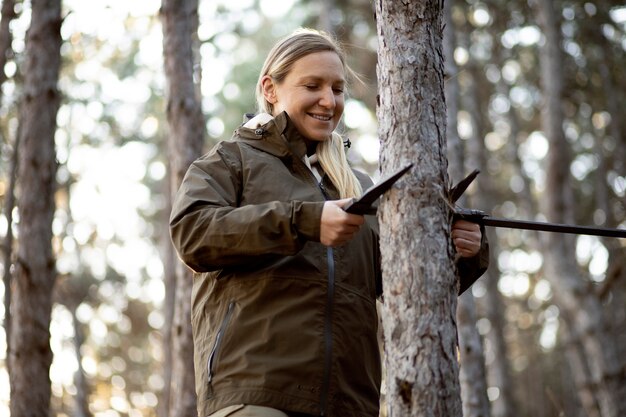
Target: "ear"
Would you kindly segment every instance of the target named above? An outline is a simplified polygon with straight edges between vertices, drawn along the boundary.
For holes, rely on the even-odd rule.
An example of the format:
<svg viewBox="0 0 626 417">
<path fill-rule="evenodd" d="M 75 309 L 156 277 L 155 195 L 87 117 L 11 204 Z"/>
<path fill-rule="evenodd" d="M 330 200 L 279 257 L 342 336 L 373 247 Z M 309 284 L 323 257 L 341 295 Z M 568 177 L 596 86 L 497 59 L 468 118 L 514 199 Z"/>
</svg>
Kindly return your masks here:
<svg viewBox="0 0 626 417">
<path fill-rule="evenodd" d="M 275 82 L 269 75 L 265 75 L 261 80 L 261 84 L 264 98 L 268 102 L 274 105 L 277 101 L 276 92 L 276 86 Z"/>
</svg>

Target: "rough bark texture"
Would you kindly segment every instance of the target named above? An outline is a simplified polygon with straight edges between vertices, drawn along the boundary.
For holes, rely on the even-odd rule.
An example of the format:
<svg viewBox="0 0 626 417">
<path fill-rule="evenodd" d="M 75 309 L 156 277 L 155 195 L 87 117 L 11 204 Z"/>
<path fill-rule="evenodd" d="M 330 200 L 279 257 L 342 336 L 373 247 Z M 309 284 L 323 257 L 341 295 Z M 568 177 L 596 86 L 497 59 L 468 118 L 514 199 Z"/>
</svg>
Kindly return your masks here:
<svg viewBox="0 0 626 417">
<path fill-rule="evenodd" d="M 52 221 L 55 208 L 54 202 L 56 163 L 54 140 L 56 128 L 56 117 L 60 102 L 60 95 L 57 87 L 60 65 L 60 47 L 61 5 L 60 0 L 40 0 L 32 2 L 31 24 L 27 34 L 25 54 L 24 89 L 19 118 L 21 147 L 18 173 L 19 183 L 19 242 L 17 251 L 16 272 L 13 288 L 10 362 L 12 371 L 10 376 L 11 390 L 10 410 L 12 416 L 48 416 L 51 391 L 49 376 L 52 354 L 49 342 L 52 296 L 56 273 L 52 247 Z"/>
<path fill-rule="evenodd" d="M 461 406 L 456 345 L 456 283 L 449 226 L 450 214 L 443 198 L 448 183 L 446 153 L 446 115 L 444 95 L 442 36 L 443 3 L 439 1 L 401 2 L 380 0 L 376 4 L 379 57 L 378 67 L 379 103 L 377 111 L 381 141 L 381 163 L 383 174 L 412 160 L 415 165 L 411 174 L 384 197 L 379 214 L 385 299 L 383 314 L 388 412 L 388 416 L 461 416 Z"/>
<path fill-rule="evenodd" d="M 177 190 L 190 164 L 201 155 L 204 138 L 204 124 L 198 87 L 194 80 L 194 56 L 193 41 L 197 36 L 198 12 L 198 0 L 163 0 L 161 12 L 164 35 L 164 50 L 165 72 L 168 84 L 167 93 L 167 115 L 170 133 L 169 143 L 171 178 L 173 191 Z M 172 352 L 170 406 L 170 416 L 177 417 L 196 415 L 196 401 L 193 356 L 193 345 L 191 323 L 191 301 L 192 273 L 179 261 L 176 266 L 176 283 L 175 308 L 172 333 Z"/>
<path fill-rule="evenodd" d="M 581 362 L 579 366 L 571 367 L 579 390 L 579 397 L 588 415 L 598 414 L 603 417 L 614 417 L 626 415 L 626 404 L 619 399 L 626 397 L 626 376 L 621 368 L 614 340 L 604 319 L 601 302 L 585 281 L 575 261 L 575 241 L 567 236 L 551 233 L 546 235 L 545 275 L 554 288 L 555 298 L 565 319 L 561 322 L 568 327 L 566 349 L 574 353 L 569 355 L 570 361 L 577 356 Z M 567 223 L 572 221 L 573 195 L 569 180 L 570 151 L 562 128 L 564 119 L 561 103 L 563 88 L 562 70 L 563 66 L 559 25 L 552 2 L 535 1 L 534 5 L 538 20 L 547 40 L 541 50 L 540 58 L 542 86 L 545 99 L 542 110 L 542 128 L 549 141 L 550 149 L 547 157 L 546 184 L 543 209 L 549 221 Z"/>
</svg>

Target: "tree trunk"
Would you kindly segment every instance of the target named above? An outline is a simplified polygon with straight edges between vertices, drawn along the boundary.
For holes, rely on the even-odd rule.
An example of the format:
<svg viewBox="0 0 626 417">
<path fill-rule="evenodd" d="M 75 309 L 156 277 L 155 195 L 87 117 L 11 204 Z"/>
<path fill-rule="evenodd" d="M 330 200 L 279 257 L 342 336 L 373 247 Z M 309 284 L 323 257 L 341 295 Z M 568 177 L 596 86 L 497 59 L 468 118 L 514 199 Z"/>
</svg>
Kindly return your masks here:
<svg viewBox="0 0 626 417">
<path fill-rule="evenodd" d="M 610 137 L 610 147 L 612 151 L 612 168 L 621 176 L 626 175 L 626 139 L 625 124 L 623 118 L 623 103 L 619 103 L 623 100 L 623 89 L 620 89 L 619 84 L 614 78 L 614 74 L 621 73 L 617 58 L 611 52 L 611 45 L 604 34 L 596 29 L 606 24 L 611 24 L 612 20 L 609 14 L 612 4 L 605 0 L 598 2 L 598 12 L 585 28 L 587 34 L 596 46 L 594 52 L 597 68 L 601 78 L 603 92 L 606 98 L 606 111 L 611 115 L 607 133 Z M 607 218 L 611 221 L 611 214 L 607 212 Z M 613 223 L 608 224 L 613 227 Z"/>
<path fill-rule="evenodd" d="M 57 88 L 60 66 L 61 24 L 61 0 L 40 0 L 32 2 L 31 24 L 27 34 L 25 53 L 24 89 L 19 118 L 20 134 L 20 159 L 18 173 L 20 184 L 19 207 L 19 239 L 13 295 L 10 357 L 11 365 L 11 413 L 12 417 L 31 416 L 45 416 L 49 414 L 51 388 L 49 380 L 49 370 L 52 359 L 49 327 L 51 318 L 52 296 L 56 273 L 52 245 L 52 223 L 55 207 L 54 201 L 56 166 L 54 139 L 56 128 L 56 117 L 60 102 L 60 95 Z"/>
<path fill-rule="evenodd" d="M 75 373 L 74 378 L 74 383 L 76 388 L 74 417 L 91 417 L 92 415 L 89 409 L 89 395 L 90 393 L 89 386 L 82 363 L 83 357 L 81 351 L 84 341 L 84 336 L 81 322 L 78 319 L 76 315 L 76 309 L 78 304 L 71 306 L 72 322 L 74 329 L 74 348 L 78 365 L 78 368 Z"/>
<path fill-rule="evenodd" d="M 461 362 L 461 383 L 466 379 L 469 392 L 463 395 L 464 417 L 490 416 L 490 406 L 487 396 L 487 389 L 482 340 L 476 328 L 476 316 L 474 300 L 467 295 L 459 299 L 459 329 L 464 328 L 464 333 L 460 332 Z M 467 102 L 464 107 L 468 109 L 472 125 L 472 136 L 469 140 L 467 158 L 469 162 L 468 171 L 475 169 L 481 170 L 484 174 L 479 176 L 476 181 L 477 195 L 481 196 L 480 200 L 473 201 L 470 207 L 479 208 L 478 204 L 485 205 L 487 209 L 494 206 L 491 196 L 493 194 L 488 184 L 487 165 L 487 150 L 484 144 L 484 138 L 486 131 L 481 104 L 485 102 L 479 96 L 479 91 L 484 91 L 484 87 L 489 88 L 482 82 L 476 63 L 470 60 L 468 64 L 470 79 L 467 83 L 467 90 L 465 96 Z"/>
<path fill-rule="evenodd" d="M 463 412 L 464 417 L 488 417 L 490 405 L 487 396 L 487 387 L 482 340 L 476 326 L 476 308 L 473 296 L 470 290 L 458 300 L 457 314 L 460 360 L 460 382 Z M 444 6 L 445 25 L 443 51 L 444 49 L 446 78 L 445 89 L 447 109 L 447 151 L 449 163 L 449 172 L 454 184 L 465 176 L 465 150 L 462 142 L 459 137 L 457 127 L 457 115 L 460 102 L 459 83 L 457 75 L 458 71 L 453 55 L 456 42 L 456 31 L 452 15 L 452 1 L 446 1 Z M 465 201 L 458 201 L 463 206 Z"/>
<path fill-rule="evenodd" d="M 11 271 L 13 248 L 13 231 L 12 227 L 13 217 L 13 210 L 15 206 L 15 185 L 17 174 L 19 136 L 19 132 L 15 137 L 13 145 L 7 182 L 7 189 L 5 198 L 4 209 L 5 215 L 7 222 L 7 232 L 4 239 L 2 249 L 4 296 L 4 329 L 6 341 L 6 357 L 9 357 L 10 348 L 11 310 Z M 14 9 L 15 2 L 11 0 L 5 0 L 2 4 L 2 16 L 0 24 L 0 70 L 0 103 L 2 100 L 2 87 L 7 78 L 4 69 L 8 57 L 13 54 L 12 47 L 12 34 L 10 30 L 10 23 L 17 16 Z M 10 364 L 8 360 L 6 364 L 8 373 L 10 374 Z"/>
<path fill-rule="evenodd" d="M 13 254 L 13 244 L 14 240 L 13 231 L 13 211 L 15 207 L 15 191 L 17 179 L 17 172 L 19 153 L 19 143 L 20 135 L 18 131 L 14 141 L 9 170 L 8 182 L 4 207 L 5 215 L 7 222 L 7 231 L 3 241 L 2 252 L 3 261 L 4 307 L 4 329 L 6 341 L 6 358 L 10 358 L 11 347 L 12 343 L 11 337 L 12 317 L 12 276 Z M 7 359 L 6 364 L 9 376 L 11 372 L 11 361 Z"/>
<path fill-rule="evenodd" d="M 443 43 L 445 78 L 445 96 L 447 111 L 447 155 L 449 163 L 449 168 L 448 170 L 452 183 L 456 183 L 465 177 L 465 151 L 463 143 L 458 134 L 458 125 L 457 121 L 460 102 L 460 90 L 458 74 L 459 70 L 454 59 L 454 52 L 456 45 L 456 30 L 452 16 L 452 7 L 453 1 L 446 1 L 444 4 L 444 13 L 445 23 Z"/>
<path fill-rule="evenodd" d="M 498 397 L 492 400 L 491 417 L 512 417 L 518 414 L 518 407 L 514 395 L 514 381 L 512 377 L 504 333 L 506 323 L 505 314 L 506 308 L 498 287 L 500 276 L 499 267 L 495 261 L 486 273 L 484 280 L 486 289 L 482 304 L 485 316 L 491 324 L 491 329 L 485 337 L 490 346 L 493 359 L 489 366 L 488 373 L 489 385 L 498 388 Z M 509 139 L 504 150 L 507 161 L 513 165 L 513 172 L 521 181 L 521 191 L 517 192 L 517 200 L 518 212 L 522 218 L 533 219 L 536 213 L 536 204 L 532 197 L 532 184 L 522 167 L 522 163 L 518 152 L 521 133 L 519 120 L 515 107 L 511 105 L 508 112 L 504 116 L 509 127 Z M 507 30 L 507 14 L 505 10 L 496 10 L 494 14 L 494 21 L 493 25 L 496 33 L 500 34 Z M 494 42 L 494 56 L 500 69 L 510 57 L 510 52 L 499 42 Z M 496 93 L 508 98 L 510 94 L 510 87 L 501 75 L 496 84 Z M 497 202 L 493 192 L 486 194 L 487 199 L 486 204 L 488 209 L 494 208 Z M 529 233 L 527 242 L 530 248 L 537 248 L 536 236 Z M 496 243 L 492 247 L 492 259 L 498 259 L 500 251 Z M 488 235 L 491 242 L 496 242 L 497 236 L 493 228 L 489 228 Z M 479 184 L 478 195 L 485 195 Z M 491 6 L 495 8 L 502 6 L 494 2 Z"/>
<path fill-rule="evenodd" d="M 596 403 L 585 399 L 586 391 L 591 387 L 602 417 L 614 417 L 626 415 L 626 410 L 619 400 L 625 396 L 626 385 L 614 341 L 604 318 L 601 302 L 583 278 L 576 263 L 574 238 L 549 232 L 546 236 L 545 267 L 546 277 L 554 288 L 555 300 L 568 319 L 563 323 L 568 326 L 569 343 L 580 343 L 583 352 L 580 356 L 587 364 L 578 368 L 588 368 L 589 375 L 575 375 L 575 379 L 583 381 L 581 387 L 581 401 L 584 405 Z M 541 50 L 540 61 L 542 86 L 545 100 L 542 110 L 542 128 L 549 141 L 550 147 L 547 158 L 545 195 L 543 199 L 545 216 L 552 222 L 568 223 L 572 221 L 573 195 L 569 181 L 570 151 L 562 128 L 564 119 L 561 104 L 563 88 L 560 27 L 551 2 L 537 1 L 534 4 L 538 20 L 547 40 Z M 591 409 L 586 412 L 592 416 L 597 410 Z"/>
<path fill-rule="evenodd" d="M 442 39 L 442 1 L 400 2 L 381 0 L 376 3 L 379 61 L 378 65 L 379 103 L 377 111 L 381 141 L 381 165 L 384 173 L 411 161 L 416 163 L 409 177 L 401 181 L 382 201 L 379 216 L 381 228 L 381 249 L 385 297 L 383 312 L 387 393 L 390 416 L 461 416 L 461 404 L 456 353 L 456 334 L 455 319 L 457 287 L 450 236 L 450 213 L 442 197 L 448 184 L 446 153 L 446 114 L 444 92 Z"/>
<path fill-rule="evenodd" d="M 11 23 L 17 16 L 15 9 L 15 0 L 3 0 L 1 12 L 2 18 L 0 24 L 0 103 L 2 100 L 2 87 L 7 78 L 6 74 L 4 70 L 6 64 L 9 57 L 13 55 L 12 44 L 13 39 L 10 27 Z"/>
<path fill-rule="evenodd" d="M 174 316 L 176 301 L 176 288 L 177 278 L 176 271 L 178 260 L 176 256 L 175 251 L 170 239 L 169 233 L 165 233 L 162 239 L 161 253 L 163 258 L 165 295 L 163 306 L 164 321 L 162 333 L 163 353 L 163 374 L 164 386 L 160 397 L 158 413 L 159 417 L 165 417 L 169 416 L 171 393 L 173 353 L 172 351 Z M 173 174 L 169 165 L 168 170 L 165 187 L 166 188 L 167 204 L 163 221 L 167 225 L 172 204 L 172 182 L 169 177 Z"/>
<path fill-rule="evenodd" d="M 460 370 L 460 380 L 462 397 L 463 417 L 490 417 L 490 405 L 487 393 L 486 375 L 482 339 L 476 328 L 476 311 L 475 302 L 471 291 L 468 291 L 459 298 L 457 317 L 459 330 Z"/>
<path fill-rule="evenodd" d="M 165 72 L 168 84 L 167 91 L 167 114 L 170 133 L 169 143 L 172 190 L 177 190 L 190 164 L 201 155 L 204 138 L 204 124 L 198 87 L 194 82 L 194 56 L 193 39 L 197 37 L 198 13 L 198 0 L 163 0 L 161 12 L 164 35 L 164 50 Z M 172 368 L 170 402 L 170 417 L 185 417 L 196 414 L 196 401 L 193 356 L 193 345 L 191 323 L 191 303 L 192 273 L 180 262 L 176 264 L 176 284 L 175 307 L 172 337 Z"/>
</svg>

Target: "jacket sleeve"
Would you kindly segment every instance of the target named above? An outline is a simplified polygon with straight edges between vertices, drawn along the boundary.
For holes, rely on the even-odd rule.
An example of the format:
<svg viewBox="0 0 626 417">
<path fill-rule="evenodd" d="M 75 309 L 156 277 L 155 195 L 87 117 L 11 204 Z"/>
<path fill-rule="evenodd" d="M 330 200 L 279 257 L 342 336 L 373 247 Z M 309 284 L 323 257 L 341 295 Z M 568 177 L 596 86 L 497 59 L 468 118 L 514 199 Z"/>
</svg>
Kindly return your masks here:
<svg viewBox="0 0 626 417">
<path fill-rule="evenodd" d="M 217 145 L 211 152 L 194 162 L 188 170 L 174 199 L 170 220 L 170 230 L 172 241 L 182 261 L 196 272 L 205 272 L 251 261 L 259 261 L 263 256 L 292 255 L 298 252 L 307 240 L 319 240 L 321 214 L 324 202 L 278 201 L 238 206 L 242 190 L 242 180 L 241 163 L 234 154 Z"/>
<path fill-rule="evenodd" d="M 481 232 L 482 236 L 481 243 L 481 247 L 478 254 L 470 258 L 459 258 L 457 261 L 457 267 L 459 279 L 459 286 L 458 295 L 460 295 L 473 285 L 474 282 L 487 270 L 489 263 L 489 245 L 486 234 L 485 228 L 481 224 Z"/>
</svg>

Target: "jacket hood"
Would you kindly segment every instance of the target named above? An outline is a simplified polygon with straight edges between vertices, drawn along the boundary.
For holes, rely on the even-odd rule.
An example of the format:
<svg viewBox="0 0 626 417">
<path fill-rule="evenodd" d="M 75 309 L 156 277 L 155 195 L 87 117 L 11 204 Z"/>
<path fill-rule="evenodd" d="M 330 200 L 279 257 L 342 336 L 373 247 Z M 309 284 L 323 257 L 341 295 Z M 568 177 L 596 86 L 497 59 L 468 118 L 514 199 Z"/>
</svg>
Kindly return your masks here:
<svg viewBox="0 0 626 417">
<path fill-rule="evenodd" d="M 237 129 L 235 132 L 235 140 L 243 142 L 255 148 L 271 154 L 282 159 L 289 158 L 295 156 L 299 159 L 303 158 L 306 154 L 306 144 L 304 138 L 297 130 L 289 118 L 287 112 L 283 112 L 274 117 L 266 113 L 262 113 L 256 116 Z"/>
</svg>

